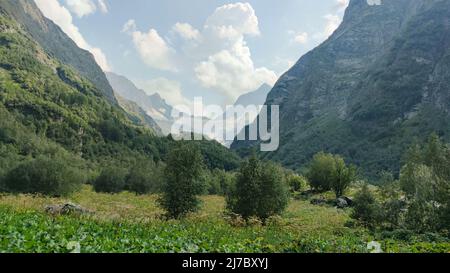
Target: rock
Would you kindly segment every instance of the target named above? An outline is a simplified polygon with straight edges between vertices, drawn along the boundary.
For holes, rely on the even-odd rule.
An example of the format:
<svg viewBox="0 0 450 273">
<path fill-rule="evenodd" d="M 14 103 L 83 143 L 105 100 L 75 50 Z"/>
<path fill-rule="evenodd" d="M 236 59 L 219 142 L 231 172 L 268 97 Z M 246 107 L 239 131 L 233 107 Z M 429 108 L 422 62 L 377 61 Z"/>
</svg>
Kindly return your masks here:
<svg viewBox="0 0 450 273">
<path fill-rule="evenodd" d="M 344 196 L 340 197 L 345 200 L 347 202 L 348 206 L 352 207 L 354 204 L 353 198 L 352 200 L 351 198 Z"/>
<path fill-rule="evenodd" d="M 338 208 L 343 209 L 349 207 L 349 205 L 347 201 L 343 198 L 339 198 L 337 199 L 336 199 L 335 203 Z"/>
<path fill-rule="evenodd" d="M 321 199 L 313 199 L 309 202 L 313 205 L 323 205 L 327 203 L 327 201 L 323 198 L 319 198 Z"/>
<path fill-rule="evenodd" d="M 56 215 L 70 215 L 75 214 L 77 215 L 88 214 L 92 213 L 90 211 L 78 205 L 71 203 L 66 203 L 62 205 L 50 205 L 45 207 L 45 212 L 49 214 Z"/>
</svg>

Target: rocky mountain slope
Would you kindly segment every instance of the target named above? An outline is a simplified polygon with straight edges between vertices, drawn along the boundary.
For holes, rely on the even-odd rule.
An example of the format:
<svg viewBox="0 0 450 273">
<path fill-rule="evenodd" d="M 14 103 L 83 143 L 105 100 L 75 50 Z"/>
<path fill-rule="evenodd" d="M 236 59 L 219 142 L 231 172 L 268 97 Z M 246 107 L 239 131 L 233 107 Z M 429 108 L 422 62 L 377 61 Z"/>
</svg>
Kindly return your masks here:
<svg viewBox="0 0 450 273">
<path fill-rule="evenodd" d="M 116 74 L 111 72 L 107 72 L 106 74 L 109 81 L 115 92 L 120 96 L 124 98 L 129 101 L 136 103 L 140 107 L 155 121 L 166 135 L 170 134 L 170 130 L 173 120 L 171 116 L 172 108 L 166 101 L 162 99 L 158 93 L 152 95 L 148 95 L 145 91 L 140 89 L 135 86 L 135 84 L 125 77 Z"/>
<path fill-rule="evenodd" d="M 315 152 L 324 151 L 341 154 L 350 162 L 357 164 L 368 175 L 374 179 L 381 170 L 398 172 L 401 155 L 415 139 L 422 140 L 435 131 L 447 141 L 450 137 L 450 0 L 383 0 L 380 5 L 369 5 L 366 0 L 351 0 L 342 24 L 328 40 L 301 58 L 294 67 L 281 77 L 267 98 L 267 105 L 280 105 L 280 143 L 279 151 L 261 155 L 267 158 L 279 161 L 285 165 L 297 169 L 303 168 Z M 244 152 L 258 143 L 234 141 L 232 147 Z"/>
</svg>

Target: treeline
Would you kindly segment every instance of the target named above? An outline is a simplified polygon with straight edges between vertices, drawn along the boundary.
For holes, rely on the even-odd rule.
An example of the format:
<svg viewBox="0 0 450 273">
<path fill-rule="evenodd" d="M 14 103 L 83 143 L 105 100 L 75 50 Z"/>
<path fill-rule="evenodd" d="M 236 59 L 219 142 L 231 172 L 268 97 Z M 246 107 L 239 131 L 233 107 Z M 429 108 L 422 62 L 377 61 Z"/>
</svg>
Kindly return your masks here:
<svg viewBox="0 0 450 273">
<path fill-rule="evenodd" d="M 378 190 L 370 190 L 368 186 L 364 185 L 355 198 L 356 205 L 352 217 L 369 228 L 387 231 L 401 231 L 419 233 L 441 233 L 449 235 L 450 227 L 450 147 L 441 141 L 438 136 L 432 135 L 425 145 L 415 144 L 410 148 L 405 157 L 405 163 L 400 173 L 399 179 L 395 179 L 391 173 L 383 173 Z"/>
</svg>

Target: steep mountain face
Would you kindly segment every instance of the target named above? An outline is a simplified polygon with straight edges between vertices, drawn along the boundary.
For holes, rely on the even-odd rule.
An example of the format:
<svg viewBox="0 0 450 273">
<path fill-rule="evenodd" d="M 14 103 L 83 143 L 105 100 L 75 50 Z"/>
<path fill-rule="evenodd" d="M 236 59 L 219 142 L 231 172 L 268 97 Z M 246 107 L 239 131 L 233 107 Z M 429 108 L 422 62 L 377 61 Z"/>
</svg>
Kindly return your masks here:
<svg viewBox="0 0 450 273">
<path fill-rule="evenodd" d="M 27 32 L 44 50 L 49 55 L 56 58 L 65 64 L 70 66 L 76 70 L 78 74 L 92 82 L 97 89 L 107 98 L 110 103 L 117 104 L 113 91 L 106 78 L 104 73 L 95 60 L 91 53 L 78 47 L 59 27 L 50 20 L 44 17 L 34 2 L 30 0 L 0 0 L 0 12 L 6 14 L 11 17 L 24 28 Z"/>
<path fill-rule="evenodd" d="M 259 106 L 264 105 L 267 98 L 268 93 L 271 91 L 272 87 L 267 84 L 263 84 L 261 87 L 254 91 L 241 95 L 233 105 L 237 107 L 241 106 L 245 107 L 252 106 Z M 223 115 L 217 118 L 222 118 L 225 124 L 235 124 L 229 120 L 227 122 L 227 117 L 234 117 L 234 111 L 230 110 L 229 111 L 225 111 Z M 227 147 L 231 146 L 233 142 L 232 140 L 225 140 L 222 144 Z M 247 120 L 244 121 L 244 126 L 250 125 L 253 121 L 247 122 Z M 235 118 L 243 120 L 247 118 L 244 116 L 238 116 Z M 242 127 L 238 127 L 236 131 L 238 132 L 242 130 Z M 254 116 L 250 118 L 254 119 L 259 112 L 256 112 Z M 231 128 L 230 132 L 234 132 L 234 128 Z M 226 129 L 229 130 L 228 126 Z"/>
<path fill-rule="evenodd" d="M 125 77 L 115 74 L 116 73 L 107 72 L 106 75 L 111 85 L 116 93 L 127 100 L 135 103 L 145 111 L 161 128 L 164 134 L 168 135 L 170 133 L 170 129 L 173 122 L 171 115 L 172 107 L 165 102 L 157 93 L 153 95 L 149 96 L 145 91 L 140 89 L 135 86 L 135 84 Z"/>
<path fill-rule="evenodd" d="M 123 98 L 116 94 L 116 98 L 121 108 L 125 110 L 130 116 L 130 117 L 135 123 L 146 127 L 154 131 L 157 135 L 162 136 L 163 136 L 162 130 L 161 129 L 158 125 L 145 111 L 134 102 L 128 100 Z"/>
<path fill-rule="evenodd" d="M 373 179 L 381 169 L 398 172 L 402 154 L 415 139 L 423 139 L 435 131 L 446 140 L 450 140 L 450 0 L 383 0 L 381 5 L 369 5 L 366 0 L 351 0 L 342 24 L 327 41 L 301 58 L 295 66 L 281 77 L 268 96 L 267 105 L 280 105 L 280 147 L 278 151 L 262 155 L 281 162 L 287 166 L 298 169 L 304 167 L 313 154 L 323 150 L 344 155 L 348 161 L 357 164 Z M 235 141 L 231 147 L 243 151 L 258 143 Z"/>
<path fill-rule="evenodd" d="M 266 100 L 268 95 L 272 88 L 271 86 L 267 84 L 263 84 L 261 87 L 256 90 L 252 92 L 250 92 L 239 97 L 234 105 L 240 105 L 244 106 L 253 105 L 262 105 L 264 104 Z"/>
</svg>

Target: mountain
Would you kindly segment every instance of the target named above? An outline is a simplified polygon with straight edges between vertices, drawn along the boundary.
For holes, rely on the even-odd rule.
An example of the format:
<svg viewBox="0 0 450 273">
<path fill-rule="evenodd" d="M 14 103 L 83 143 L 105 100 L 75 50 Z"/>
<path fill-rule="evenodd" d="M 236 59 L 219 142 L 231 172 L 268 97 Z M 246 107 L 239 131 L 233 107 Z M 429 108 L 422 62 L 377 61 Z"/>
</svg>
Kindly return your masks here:
<svg viewBox="0 0 450 273">
<path fill-rule="evenodd" d="M 168 135 L 170 133 L 170 129 L 173 122 L 171 115 L 172 107 L 166 103 L 166 101 L 162 99 L 158 93 L 149 96 L 145 91 L 140 89 L 135 86 L 135 84 L 125 77 L 116 74 L 111 72 L 107 72 L 106 75 L 110 84 L 113 88 L 116 93 L 127 100 L 135 103 L 145 111 L 161 128 L 164 134 Z"/>
<path fill-rule="evenodd" d="M 366 0 L 351 0 L 341 25 L 325 42 L 305 55 L 286 73 L 280 78 L 268 96 L 267 105 L 280 105 L 280 148 L 274 152 L 261 154 L 264 158 L 276 160 L 293 169 L 302 169 L 316 152 L 325 151 L 343 155 L 349 162 L 357 164 L 365 174 L 374 180 L 381 169 L 398 173 L 402 154 L 416 140 L 422 140 L 435 131 L 446 140 L 450 140 L 450 21 L 450 0 L 383 0 L 380 5 L 369 5 Z M 257 142 L 245 142 L 235 141 L 231 147 L 243 154 L 256 147 Z"/>
<path fill-rule="evenodd" d="M 253 105 L 258 107 L 264 104 L 267 98 L 268 93 L 271 91 L 272 87 L 268 84 L 264 84 L 256 90 L 242 95 L 238 98 L 234 104 L 234 106 L 240 106 L 247 107 Z M 233 116 L 235 113 L 230 110 L 224 113 L 221 117 L 225 123 L 227 120 L 227 116 Z M 230 140 L 226 140 L 223 143 L 226 147 L 230 147 L 234 141 Z M 238 132 L 244 128 L 238 126 L 237 131 Z M 248 125 L 250 122 L 244 122 L 244 126 Z M 246 117 L 236 117 L 239 119 L 243 119 Z M 260 113 L 253 113 L 256 115 Z M 254 118 L 257 116 L 252 116 Z M 254 121 L 252 120 L 250 123 Z M 230 122 L 227 123 L 230 124 Z"/>
<path fill-rule="evenodd" d="M 244 106 L 255 105 L 259 106 L 260 105 L 264 105 L 268 95 L 272 88 L 269 84 L 264 84 L 256 90 L 252 92 L 250 92 L 240 96 L 237 100 L 235 104 L 234 103 L 235 106 L 240 105 Z"/>
<path fill-rule="evenodd" d="M 145 111 L 134 102 L 127 100 L 123 98 L 118 95 L 116 95 L 116 99 L 117 99 L 120 106 L 130 115 L 132 120 L 133 120 L 138 124 L 146 127 L 154 131 L 158 135 L 162 137 L 163 133 L 161 129 L 158 125 Z"/>
<path fill-rule="evenodd" d="M 23 27 L 26 32 L 43 48 L 46 53 L 76 70 L 79 75 L 87 79 L 113 104 L 117 104 L 111 87 L 108 82 L 102 69 L 99 67 L 91 53 L 78 47 L 59 27 L 50 20 L 45 18 L 34 2 L 29 0 L 0 0 L 0 7 L 1 13 L 6 14 L 12 18 Z"/>
</svg>

